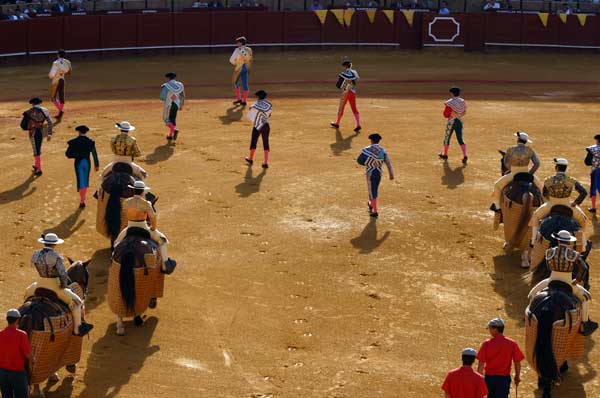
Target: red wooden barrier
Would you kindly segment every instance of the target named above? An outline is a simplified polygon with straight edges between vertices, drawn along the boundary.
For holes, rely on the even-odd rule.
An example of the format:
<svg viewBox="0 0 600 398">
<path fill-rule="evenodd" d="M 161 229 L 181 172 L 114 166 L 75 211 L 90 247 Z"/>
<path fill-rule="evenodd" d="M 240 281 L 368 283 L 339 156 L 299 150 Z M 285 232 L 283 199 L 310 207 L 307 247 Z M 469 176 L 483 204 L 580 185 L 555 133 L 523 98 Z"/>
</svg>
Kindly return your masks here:
<svg viewBox="0 0 600 398">
<path fill-rule="evenodd" d="M 317 43 L 321 42 L 321 25 L 316 15 L 311 12 L 284 12 L 284 43 Z M 334 18 L 333 16 L 328 16 L 327 19 Z"/>
<path fill-rule="evenodd" d="M 247 36 L 247 12 L 226 12 L 228 13 L 221 12 L 221 13 L 212 13 L 211 36 L 211 44 L 228 44 L 233 45 L 237 37 L 242 36 Z"/>
<path fill-rule="evenodd" d="M 0 54 L 22 53 L 27 51 L 28 45 L 28 34 L 29 26 L 28 21 L 0 21 L 0 37 L 6 38 L 10 38 L 10 40 L 5 39 L 0 41 Z"/>
<path fill-rule="evenodd" d="M 176 13 L 174 16 L 174 33 L 173 31 L 174 43 L 177 45 L 210 45 L 211 23 L 211 13 L 197 13 L 193 14 L 187 13 Z"/>
<path fill-rule="evenodd" d="M 524 14 L 522 20 L 521 28 L 522 34 L 522 44 L 559 44 L 559 24 L 562 23 L 556 15 L 549 15 L 547 25 L 545 28 L 537 14 Z"/>
<path fill-rule="evenodd" d="M 138 14 L 137 17 L 138 30 L 137 41 L 139 46 L 169 46 L 173 45 L 173 15 L 169 13 L 165 13 L 161 14 Z"/>
<path fill-rule="evenodd" d="M 376 13 L 373 23 L 370 22 L 366 13 L 360 12 L 362 13 L 355 14 L 354 23 L 358 23 L 358 37 L 357 41 L 360 43 L 397 43 L 395 31 L 395 25 L 389 21 L 385 15 L 381 12 Z"/>
<path fill-rule="evenodd" d="M 408 22 L 405 16 L 400 12 L 396 12 L 394 20 L 395 21 L 396 39 L 401 49 L 421 49 L 425 38 L 422 35 L 425 13 L 415 13 L 413 17 L 413 22 L 412 27 Z"/>
<path fill-rule="evenodd" d="M 521 28 L 520 30 L 522 14 L 487 13 L 489 14 L 485 14 L 485 32 L 484 34 L 486 43 L 521 43 Z"/>
<path fill-rule="evenodd" d="M 48 52 L 57 50 L 64 47 L 63 42 L 63 25 L 64 19 L 59 17 L 49 17 L 45 18 L 33 19 L 29 20 L 28 39 L 28 50 L 31 52 Z"/>
<path fill-rule="evenodd" d="M 137 15 L 131 14 L 124 14 L 120 15 L 111 15 L 101 16 L 101 48 L 120 48 L 135 47 L 138 45 L 137 40 Z"/>
<path fill-rule="evenodd" d="M 343 22 L 341 25 L 333 14 L 329 13 L 322 27 L 322 42 L 327 43 L 356 43 L 357 41 L 358 32 L 357 28 L 358 24 L 356 22 L 358 16 L 356 12 L 351 17 L 350 26 L 345 26 Z"/>
<path fill-rule="evenodd" d="M 422 28 L 424 45 L 443 46 L 462 46 L 464 43 L 464 39 L 465 15 L 448 15 L 426 14 L 423 18 L 423 24 Z"/>
<path fill-rule="evenodd" d="M 63 47 L 67 50 L 94 49 L 100 48 L 101 44 L 100 37 L 100 17 L 96 16 L 79 16 L 75 17 L 64 18 Z"/>
<path fill-rule="evenodd" d="M 561 20 L 558 27 L 559 33 L 559 43 L 562 45 L 591 46 L 598 45 L 598 28 L 600 24 L 596 23 L 597 18 L 589 18 L 585 25 L 581 26 L 578 19 L 575 15 L 569 15 L 565 24 Z"/>
<path fill-rule="evenodd" d="M 283 43 L 283 24 L 284 18 L 283 13 L 277 12 L 253 12 L 247 14 L 247 39 L 253 43 Z"/>
</svg>

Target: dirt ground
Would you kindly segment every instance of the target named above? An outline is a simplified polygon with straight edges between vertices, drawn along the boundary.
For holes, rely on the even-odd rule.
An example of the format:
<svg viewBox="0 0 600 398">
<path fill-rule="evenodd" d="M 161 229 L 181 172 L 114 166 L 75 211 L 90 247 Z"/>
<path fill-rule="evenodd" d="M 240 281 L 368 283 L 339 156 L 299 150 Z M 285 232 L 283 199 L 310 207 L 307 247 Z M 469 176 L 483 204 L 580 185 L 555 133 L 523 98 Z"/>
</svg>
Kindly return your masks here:
<svg viewBox="0 0 600 398">
<path fill-rule="evenodd" d="M 524 346 L 524 312 L 528 288 L 518 267 L 520 255 L 502 251 L 502 231 L 493 231 L 489 205 L 492 186 L 499 173 L 499 150 L 512 144 L 515 130 L 528 131 L 542 160 L 540 177 L 552 173 L 552 157 L 563 156 L 571 160 L 571 173 L 588 187 L 588 169 L 583 165 L 584 147 L 593 143 L 600 115 L 597 71 L 600 57 L 592 55 L 527 53 L 469 54 L 454 50 L 413 52 L 371 51 L 266 52 L 258 48 L 250 88 L 266 89 L 273 104 L 271 169 L 244 165 L 251 127 L 241 111 L 231 107 L 229 54 L 166 55 L 74 61 L 75 74 L 68 81 L 66 115 L 50 143 L 44 142 L 44 176 L 31 178 L 31 148 L 25 133 L 17 125 L 31 95 L 42 95 L 47 102 L 47 64 L 0 68 L 0 155 L 4 165 L 0 178 L 0 222 L 5 250 L 0 265 L 0 309 L 16 306 L 36 272 L 28 264 L 38 236 L 45 231 L 54 231 L 67 240 L 60 252 L 77 259 L 92 258 L 87 314 L 95 328 L 84 342 L 83 358 L 74 379 L 61 370 L 62 380 L 48 389 L 48 397 L 345 397 L 438 397 L 445 372 L 459 365 L 462 347 L 477 347 L 486 337 L 486 321 L 499 315 L 507 320 L 506 334 Z M 65 158 L 66 141 L 75 135 L 74 126 L 88 124 L 104 165 L 111 159 L 109 141 L 115 121 L 128 120 L 139 128 L 134 133 L 144 154 L 140 163 L 149 171 L 148 183 L 158 196 L 159 227 L 172 240 L 171 253 L 181 264 L 167 280 L 165 296 L 140 329 L 127 322 L 127 337 L 115 336 L 115 318 L 106 303 L 110 243 L 95 231 L 95 199 L 79 212 L 72 162 Z M 374 221 L 367 215 L 364 171 L 354 161 L 372 131 L 380 132 L 396 171 L 396 181 L 382 181 L 379 219 Z M 448 163 L 437 160 L 443 134 L 442 103 L 451 84 L 460 84 L 469 106 L 464 135 L 469 146 L 469 166 L 461 166 L 459 147 L 453 142 Z M 346 115 L 339 133 L 328 127 L 337 110 L 336 76 L 341 58 L 351 56 L 362 78 L 358 101 L 364 132 L 355 135 L 351 111 Z M 181 133 L 176 146 L 167 146 L 158 95 L 163 73 L 174 70 L 187 86 L 188 104 L 178 117 Z M 600 353 L 594 346 L 597 335 L 589 339 L 586 359 L 574 365 L 556 395 L 561 398 L 599 397 L 600 391 L 597 371 Z M 535 397 L 535 374 L 526 364 L 519 397 Z M 594 268 L 600 259 L 596 250 L 591 254 L 592 295 L 598 289 L 600 278 Z M 592 317 L 600 320 L 600 304 L 593 303 Z M 600 232 L 591 237 L 599 245 Z"/>
</svg>

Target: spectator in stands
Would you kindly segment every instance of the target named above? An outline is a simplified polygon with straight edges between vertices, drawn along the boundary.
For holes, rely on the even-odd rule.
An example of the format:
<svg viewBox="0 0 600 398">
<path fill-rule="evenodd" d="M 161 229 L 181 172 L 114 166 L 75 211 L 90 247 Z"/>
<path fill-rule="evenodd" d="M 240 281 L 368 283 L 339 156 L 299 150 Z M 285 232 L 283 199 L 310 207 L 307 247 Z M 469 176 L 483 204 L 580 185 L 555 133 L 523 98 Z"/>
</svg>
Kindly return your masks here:
<svg viewBox="0 0 600 398">
<path fill-rule="evenodd" d="M 512 11 L 513 8 L 510 0 L 504 0 L 502 4 L 501 5 L 501 9 L 504 10 L 508 11 Z"/>
<path fill-rule="evenodd" d="M 394 1 L 396 2 L 391 3 L 389 7 L 392 9 L 402 9 L 403 7 L 402 3 L 399 1 Z"/>
<path fill-rule="evenodd" d="M 500 9 L 500 3 L 495 0 L 487 0 L 487 1 L 483 7 L 483 11 L 490 12 L 496 11 Z"/>
<path fill-rule="evenodd" d="M 30 19 L 28 15 L 22 12 L 19 6 L 18 5 L 15 11 L 15 14 L 19 20 L 25 20 Z"/>
<path fill-rule="evenodd" d="M 378 8 L 379 6 L 379 4 L 377 0 L 371 0 L 369 1 L 367 6 L 370 8 Z"/>
<path fill-rule="evenodd" d="M 24 13 L 28 15 L 30 17 L 34 17 L 37 13 L 37 12 L 34 7 L 34 5 L 30 3 L 29 5 L 28 3 L 26 10 L 25 8 Z"/>
<path fill-rule="evenodd" d="M 58 0 L 58 2 L 53 5 L 52 4 L 51 11 L 54 13 L 64 13 L 69 11 L 69 7 L 67 5 L 64 1 L 65 0 Z"/>
<path fill-rule="evenodd" d="M 211 8 L 221 8 L 223 7 L 221 2 L 219 1 L 211 1 L 208 3 L 208 7 Z"/>
<path fill-rule="evenodd" d="M 13 9 L 9 9 L 8 11 L 7 20 L 12 21 L 16 21 L 20 19 L 15 15 L 15 13 Z"/>
<path fill-rule="evenodd" d="M 192 8 L 208 8 L 208 3 L 204 1 L 196 1 L 192 4 Z M 241 8 L 241 3 L 240 6 Z"/>
<path fill-rule="evenodd" d="M 448 9 L 448 5 L 446 1 L 442 1 L 439 9 L 438 14 L 442 15 L 446 15 L 450 14 L 450 10 Z"/>
<path fill-rule="evenodd" d="M 314 0 L 313 4 L 310 7 L 310 11 L 313 11 L 322 10 L 325 8 L 320 4 L 319 0 Z"/>
<path fill-rule="evenodd" d="M 36 11 L 38 14 L 41 13 L 49 13 L 50 11 L 47 7 L 45 3 L 42 0 L 38 5 L 36 9 Z"/>
<path fill-rule="evenodd" d="M 74 1 L 70 2 L 71 10 L 75 12 L 85 12 L 86 10 L 85 6 L 84 5 L 81 0 L 76 0 L 78 1 Z"/>
<path fill-rule="evenodd" d="M 408 9 L 418 9 L 422 8 L 418 1 L 419 0 L 409 0 L 405 2 L 404 1 L 403 8 Z"/>
<path fill-rule="evenodd" d="M 348 0 L 345 5 L 347 9 L 348 8 L 353 8 L 360 7 L 361 5 L 359 0 Z"/>
</svg>

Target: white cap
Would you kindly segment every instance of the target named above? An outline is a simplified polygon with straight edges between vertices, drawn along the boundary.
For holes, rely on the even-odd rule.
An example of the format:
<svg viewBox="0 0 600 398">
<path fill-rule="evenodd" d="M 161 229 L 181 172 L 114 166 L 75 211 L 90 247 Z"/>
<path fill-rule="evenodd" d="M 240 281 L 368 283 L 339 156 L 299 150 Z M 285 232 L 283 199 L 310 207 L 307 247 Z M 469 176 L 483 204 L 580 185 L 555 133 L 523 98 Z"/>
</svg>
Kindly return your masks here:
<svg viewBox="0 0 600 398">
<path fill-rule="evenodd" d="M 465 348 L 464 350 L 463 348 L 462 355 L 465 356 L 471 356 L 476 357 L 477 353 L 477 352 L 475 349 L 471 348 Z"/>
<path fill-rule="evenodd" d="M 562 230 L 557 233 L 551 235 L 553 238 L 559 241 L 568 242 L 573 242 L 577 241 L 577 238 L 572 235 L 569 231 L 565 230 Z"/>
<path fill-rule="evenodd" d="M 54 245 L 58 245 L 64 243 L 64 240 L 59 238 L 55 233 L 46 233 L 48 234 L 43 234 L 38 240 L 39 243 Z"/>
<path fill-rule="evenodd" d="M 567 166 L 568 164 L 568 160 L 564 158 L 554 158 L 554 163 L 557 165 L 562 165 Z"/>
<path fill-rule="evenodd" d="M 523 140 L 529 143 L 532 143 L 532 140 L 530 139 L 528 134 L 524 132 L 515 132 L 517 133 L 513 134 L 521 140 Z"/>
<path fill-rule="evenodd" d="M 148 188 L 144 182 L 140 180 L 136 180 L 133 185 L 128 185 L 129 188 L 139 190 L 143 189 L 144 190 L 149 190 L 150 188 L 149 186 Z"/>
<path fill-rule="evenodd" d="M 119 123 L 116 123 L 115 127 L 120 130 L 122 131 L 126 131 L 127 132 L 132 131 L 136 129 L 135 126 L 131 125 L 128 121 L 123 121 Z"/>
<path fill-rule="evenodd" d="M 7 311 L 6 317 L 9 318 L 21 318 L 21 315 L 18 309 L 12 308 Z"/>
</svg>

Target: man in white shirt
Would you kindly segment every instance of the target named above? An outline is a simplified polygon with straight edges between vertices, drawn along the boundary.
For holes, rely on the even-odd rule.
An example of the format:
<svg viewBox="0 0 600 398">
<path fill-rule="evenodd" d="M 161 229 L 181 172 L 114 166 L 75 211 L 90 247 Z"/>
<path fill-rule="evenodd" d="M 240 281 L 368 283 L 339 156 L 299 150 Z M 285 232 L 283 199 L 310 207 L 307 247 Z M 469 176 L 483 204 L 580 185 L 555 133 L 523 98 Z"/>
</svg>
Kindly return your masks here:
<svg viewBox="0 0 600 398">
<path fill-rule="evenodd" d="M 238 105 L 246 106 L 249 92 L 248 77 L 249 70 L 251 66 L 253 58 L 253 53 L 251 48 L 247 46 L 247 39 L 244 37 L 240 37 L 236 39 L 236 47 L 231 56 L 229 62 L 234 66 L 234 70 L 232 80 L 235 89 L 236 101 L 233 102 L 234 105 Z M 243 90 L 243 98 L 240 88 L 240 82 Z"/>
<path fill-rule="evenodd" d="M 57 53 L 57 58 L 53 63 L 48 76 L 51 81 L 50 90 L 50 94 L 51 100 L 56 107 L 59 113 L 54 117 L 58 120 L 61 120 L 64 114 L 65 96 L 65 77 L 71 74 L 72 69 L 71 62 L 65 58 L 67 53 L 63 50 L 59 50 Z"/>
</svg>

